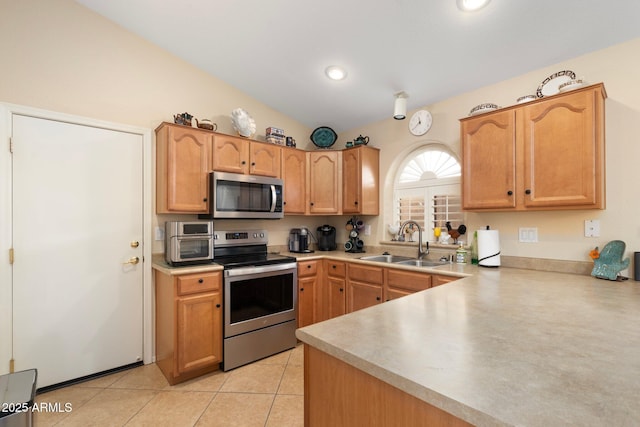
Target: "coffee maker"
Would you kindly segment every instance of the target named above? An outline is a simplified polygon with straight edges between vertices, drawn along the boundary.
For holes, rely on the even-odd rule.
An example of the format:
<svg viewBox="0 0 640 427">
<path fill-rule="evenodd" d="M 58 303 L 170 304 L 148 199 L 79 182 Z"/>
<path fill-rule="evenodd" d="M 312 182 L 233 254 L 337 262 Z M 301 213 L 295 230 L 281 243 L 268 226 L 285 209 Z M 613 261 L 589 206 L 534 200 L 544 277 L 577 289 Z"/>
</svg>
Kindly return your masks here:
<svg viewBox="0 0 640 427">
<path fill-rule="evenodd" d="M 318 248 L 321 251 L 331 251 L 336 249 L 336 228 L 330 225 L 325 224 L 317 228 L 317 232 Z"/>
<path fill-rule="evenodd" d="M 314 251 L 309 248 L 310 239 L 309 241 L 310 231 L 306 228 L 295 228 L 290 230 L 289 239 L 289 251 L 296 253 L 310 253 Z"/>
</svg>

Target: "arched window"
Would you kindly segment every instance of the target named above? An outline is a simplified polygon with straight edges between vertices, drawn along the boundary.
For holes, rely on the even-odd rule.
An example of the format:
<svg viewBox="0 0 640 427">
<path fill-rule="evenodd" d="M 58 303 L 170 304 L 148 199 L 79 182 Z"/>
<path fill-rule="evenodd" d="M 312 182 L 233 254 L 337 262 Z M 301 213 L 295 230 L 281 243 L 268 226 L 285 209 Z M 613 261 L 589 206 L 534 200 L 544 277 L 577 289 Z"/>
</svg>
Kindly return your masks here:
<svg viewBox="0 0 640 427">
<path fill-rule="evenodd" d="M 438 144 L 430 144 L 411 152 L 400 165 L 394 183 L 394 213 L 393 223 L 397 225 L 410 219 L 419 223 L 423 229 L 423 241 L 435 241 L 434 227 L 440 227 L 444 228 L 447 221 L 451 222 L 452 227 L 457 228 L 463 221 L 460 196 L 460 184 L 461 166 L 455 156 L 446 146 Z"/>
</svg>

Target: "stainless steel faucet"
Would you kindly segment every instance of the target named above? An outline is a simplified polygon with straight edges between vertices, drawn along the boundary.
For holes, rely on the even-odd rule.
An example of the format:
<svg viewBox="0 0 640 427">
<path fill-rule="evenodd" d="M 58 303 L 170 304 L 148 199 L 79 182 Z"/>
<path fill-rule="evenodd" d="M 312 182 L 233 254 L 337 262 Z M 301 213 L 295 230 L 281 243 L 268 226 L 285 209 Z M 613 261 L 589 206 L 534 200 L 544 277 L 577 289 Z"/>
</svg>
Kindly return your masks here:
<svg viewBox="0 0 640 427">
<path fill-rule="evenodd" d="M 418 233 L 419 233 L 418 237 L 419 241 L 418 250 L 418 259 L 422 259 L 426 255 L 429 253 L 429 245 L 426 241 L 426 250 L 423 250 L 422 243 L 422 229 L 420 225 L 416 221 L 412 220 L 406 220 L 400 227 L 398 232 L 398 236 L 401 236 L 405 227 L 409 224 L 415 225 L 418 229 Z"/>
</svg>

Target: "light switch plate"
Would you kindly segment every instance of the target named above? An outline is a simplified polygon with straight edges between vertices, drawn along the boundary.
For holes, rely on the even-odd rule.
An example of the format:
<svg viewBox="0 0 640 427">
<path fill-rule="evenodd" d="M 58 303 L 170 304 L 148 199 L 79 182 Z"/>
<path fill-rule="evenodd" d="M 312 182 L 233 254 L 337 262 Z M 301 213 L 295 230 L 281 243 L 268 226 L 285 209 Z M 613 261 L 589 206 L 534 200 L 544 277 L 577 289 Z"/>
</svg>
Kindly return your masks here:
<svg viewBox="0 0 640 427">
<path fill-rule="evenodd" d="M 159 227 L 155 227 L 155 240 L 158 241 L 163 241 L 165 238 L 165 231 L 163 228 Z"/>
<path fill-rule="evenodd" d="M 585 231 L 584 233 L 585 237 L 600 237 L 600 221 L 598 220 L 585 220 Z"/>
</svg>

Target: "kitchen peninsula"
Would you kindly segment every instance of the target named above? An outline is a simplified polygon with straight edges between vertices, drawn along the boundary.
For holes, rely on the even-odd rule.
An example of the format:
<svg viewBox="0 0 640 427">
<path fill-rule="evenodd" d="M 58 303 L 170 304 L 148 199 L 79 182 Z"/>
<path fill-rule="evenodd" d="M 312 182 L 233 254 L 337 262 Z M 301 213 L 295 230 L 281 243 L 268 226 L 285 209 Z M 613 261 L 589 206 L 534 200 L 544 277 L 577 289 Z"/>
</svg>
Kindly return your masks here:
<svg viewBox="0 0 640 427">
<path fill-rule="evenodd" d="M 305 426 L 341 425 L 426 425 L 531 426 L 568 425 L 591 426 L 640 426 L 640 408 L 637 404 L 640 373 L 640 288 L 636 282 L 618 282 L 596 279 L 588 276 L 506 268 L 485 269 L 468 266 L 472 276 L 441 286 L 299 329 L 296 336 L 305 343 Z M 446 270 L 449 266 L 434 268 Z"/>
</svg>

